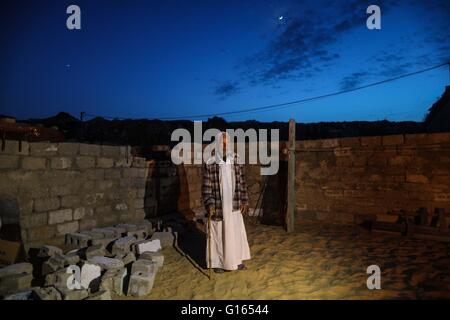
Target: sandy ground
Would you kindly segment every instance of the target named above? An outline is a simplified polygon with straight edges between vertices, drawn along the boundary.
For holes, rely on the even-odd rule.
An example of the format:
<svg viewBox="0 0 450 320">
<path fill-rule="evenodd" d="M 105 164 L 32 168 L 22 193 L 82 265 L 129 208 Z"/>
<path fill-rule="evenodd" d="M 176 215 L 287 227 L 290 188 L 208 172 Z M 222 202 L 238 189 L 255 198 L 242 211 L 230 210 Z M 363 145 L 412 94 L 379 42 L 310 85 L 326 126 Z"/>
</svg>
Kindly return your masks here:
<svg viewBox="0 0 450 320">
<path fill-rule="evenodd" d="M 214 274 L 211 281 L 187 258 L 173 248 L 164 249 L 165 265 L 159 270 L 151 295 L 139 299 L 411 299 L 450 298 L 450 243 L 409 239 L 391 235 L 372 233 L 355 226 L 308 224 L 298 226 L 294 234 L 288 234 L 280 227 L 247 224 L 247 231 L 252 255 L 252 259 L 246 262 L 248 270 Z M 367 277 L 366 268 L 373 263 L 381 267 L 381 290 L 368 290 L 366 284 Z M 130 297 L 115 297 L 122 299 L 133 299 Z M 180 237 L 180 241 L 189 241 Z"/>
</svg>

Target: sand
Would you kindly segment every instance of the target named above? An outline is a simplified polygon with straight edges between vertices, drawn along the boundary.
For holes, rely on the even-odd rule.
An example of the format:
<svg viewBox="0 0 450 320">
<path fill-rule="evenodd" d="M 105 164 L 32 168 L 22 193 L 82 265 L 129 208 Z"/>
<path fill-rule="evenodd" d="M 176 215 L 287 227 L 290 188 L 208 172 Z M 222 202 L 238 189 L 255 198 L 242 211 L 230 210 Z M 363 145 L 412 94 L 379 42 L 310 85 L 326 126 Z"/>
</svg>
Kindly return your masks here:
<svg viewBox="0 0 450 320">
<path fill-rule="evenodd" d="M 294 233 L 288 234 L 280 227 L 246 224 L 252 259 L 246 262 L 248 270 L 214 274 L 210 281 L 193 263 L 174 248 L 164 249 L 165 263 L 157 275 L 153 289 L 150 295 L 138 299 L 411 299 L 450 298 L 450 243 L 409 239 L 393 235 L 371 233 L 356 226 L 329 225 L 312 223 L 297 226 Z M 381 267 L 381 290 L 367 290 L 367 267 L 374 264 Z M 132 297 L 115 297 L 115 299 L 136 299 Z"/>
</svg>

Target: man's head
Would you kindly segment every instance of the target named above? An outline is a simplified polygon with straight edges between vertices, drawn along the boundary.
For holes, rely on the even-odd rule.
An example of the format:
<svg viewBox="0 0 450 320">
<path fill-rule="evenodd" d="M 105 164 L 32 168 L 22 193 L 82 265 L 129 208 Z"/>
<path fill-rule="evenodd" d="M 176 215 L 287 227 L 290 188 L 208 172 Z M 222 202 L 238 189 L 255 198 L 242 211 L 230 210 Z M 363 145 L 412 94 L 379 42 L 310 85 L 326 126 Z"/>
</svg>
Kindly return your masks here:
<svg viewBox="0 0 450 320">
<path fill-rule="evenodd" d="M 230 144 L 230 137 L 227 132 L 220 132 L 217 136 L 218 149 L 220 153 L 220 154 L 225 155 L 230 152 L 226 149 L 229 148 Z"/>
</svg>

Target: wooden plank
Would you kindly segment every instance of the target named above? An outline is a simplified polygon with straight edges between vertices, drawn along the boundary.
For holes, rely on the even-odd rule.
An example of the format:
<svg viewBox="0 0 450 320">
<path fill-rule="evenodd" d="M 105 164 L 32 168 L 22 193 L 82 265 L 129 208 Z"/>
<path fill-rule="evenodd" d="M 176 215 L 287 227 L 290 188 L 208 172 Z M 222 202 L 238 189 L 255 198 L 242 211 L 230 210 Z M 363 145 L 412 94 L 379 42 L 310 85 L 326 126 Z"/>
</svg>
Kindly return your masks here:
<svg viewBox="0 0 450 320">
<path fill-rule="evenodd" d="M 295 120 L 291 119 L 289 121 L 289 141 L 287 146 L 288 150 L 288 163 L 287 196 L 286 228 L 287 232 L 293 232 L 295 223 L 295 182 L 295 147 L 296 143 L 295 124 Z"/>
</svg>

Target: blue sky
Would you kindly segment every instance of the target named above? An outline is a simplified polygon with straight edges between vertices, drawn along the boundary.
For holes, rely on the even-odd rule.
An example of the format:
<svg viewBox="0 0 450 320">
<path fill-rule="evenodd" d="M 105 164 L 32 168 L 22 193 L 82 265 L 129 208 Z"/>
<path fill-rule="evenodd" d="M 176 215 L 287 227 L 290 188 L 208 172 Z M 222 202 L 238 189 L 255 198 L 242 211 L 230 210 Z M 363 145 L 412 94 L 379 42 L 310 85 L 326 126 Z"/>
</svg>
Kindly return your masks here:
<svg viewBox="0 0 450 320">
<path fill-rule="evenodd" d="M 262 0 L 218 1 L 190 1 L 156 0 L 146 1 L 80 0 L 26 1 L 3 1 L 0 8 L 2 49 L 0 55 L 0 112 L 20 118 L 47 117 L 63 110 L 77 116 L 82 111 L 92 114 L 128 118 L 154 118 L 226 112 L 292 101 L 352 88 L 430 67 L 450 60 L 450 2 L 446 0 L 418 1 L 266 1 Z M 299 122 L 370 120 L 422 120 L 427 109 L 442 93 L 449 80 L 450 74 L 447 66 L 423 74 L 355 92 L 277 110 L 229 116 L 227 120 L 285 121 L 292 117 Z M 66 7 L 76 3 L 81 9 L 81 30 L 67 30 L 66 25 Z M 372 3 L 381 7 L 381 30 L 368 30 L 366 26 L 366 9 Z"/>
</svg>

